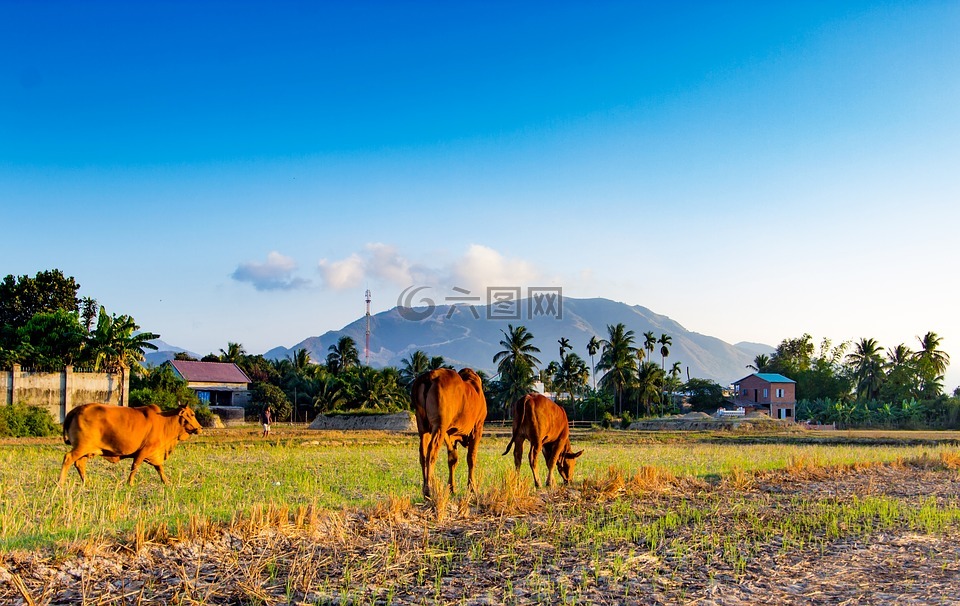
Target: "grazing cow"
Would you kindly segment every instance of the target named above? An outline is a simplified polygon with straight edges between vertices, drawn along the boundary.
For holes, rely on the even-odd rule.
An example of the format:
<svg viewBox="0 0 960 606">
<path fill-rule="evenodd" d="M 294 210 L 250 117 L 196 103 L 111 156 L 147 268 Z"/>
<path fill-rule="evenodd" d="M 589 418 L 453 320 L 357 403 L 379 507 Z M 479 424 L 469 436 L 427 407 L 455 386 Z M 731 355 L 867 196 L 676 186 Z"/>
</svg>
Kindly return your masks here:
<svg viewBox="0 0 960 606">
<path fill-rule="evenodd" d="M 545 396 L 538 394 L 529 394 L 517 400 L 513 406 L 513 423 L 512 436 L 503 455 L 507 454 L 514 445 L 515 468 L 519 471 L 522 461 L 524 439 L 530 441 L 529 460 L 536 488 L 540 487 L 536 466 L 539 453 L 542 447 L 548 470 L 546 484 L 551 487 L 554 465 L 558 469 L 561 477 L 566 483 L 571 481 L 576 460 L 584 451 L 572 452 L 569 440 L 569 429 L 567 417 L 564 409 Z"/>
<path fill-rule="evenodd" d="M 169 483 L 162 466 L 177 443 L 202 430 L 192 410 L 184 405 L 175 410 L 163 412 L 155 405 L 140 407 L 125 407 L 106 404 L 90 403 L 72 409 L 66 416 L 63 426 L 63 440 L 74 448 L 64 456 L 59 483 L 64 483 L 69 465 L 74 464 L 84 484 L 86 480 L 85 466 L 88 458 L 99 455 L 114 463 L 123 458 L 134 458 L 127 484 L 132 485 L 138 467 L 145 461 L 156 468 L 164 484 Z"/>
<path fill-rule="evenodd" d="M 449 489 L 454 492 L 454 470 L 458 461 L 457 446 L 462 443 L 467 449 L 468 483 L 471 489 L 475 488 L 474 469 L 487 410 L 481 379 L 472 369 L 464 368 L 458 372 L 443 368 L 423 373 L 412 384 L 412 396 L 420 442 L 420 461 L 423 478 L 423 495 L 429 499 L 435 464 L 442 441 L 446 446 L 449 471 Z"/>
</svg>

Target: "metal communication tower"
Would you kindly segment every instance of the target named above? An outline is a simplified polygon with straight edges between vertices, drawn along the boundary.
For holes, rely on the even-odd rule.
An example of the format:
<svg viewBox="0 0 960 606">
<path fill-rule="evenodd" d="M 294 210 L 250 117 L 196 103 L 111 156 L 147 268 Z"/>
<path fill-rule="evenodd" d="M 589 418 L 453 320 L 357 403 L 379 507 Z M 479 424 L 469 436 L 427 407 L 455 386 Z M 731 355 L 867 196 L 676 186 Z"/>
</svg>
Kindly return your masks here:
<svg viewBox="0 0 960 606">
<path fill-rule="evenodd" d="M 370 336 L 371 332 L 370 323 L 371 312 L 370 314 L 371 292 L 368 288 L 365 292 L 366 310 L 366 324 L 365 341 L 364 362 L 365 366 L 369 366 Z"/>
</svg>

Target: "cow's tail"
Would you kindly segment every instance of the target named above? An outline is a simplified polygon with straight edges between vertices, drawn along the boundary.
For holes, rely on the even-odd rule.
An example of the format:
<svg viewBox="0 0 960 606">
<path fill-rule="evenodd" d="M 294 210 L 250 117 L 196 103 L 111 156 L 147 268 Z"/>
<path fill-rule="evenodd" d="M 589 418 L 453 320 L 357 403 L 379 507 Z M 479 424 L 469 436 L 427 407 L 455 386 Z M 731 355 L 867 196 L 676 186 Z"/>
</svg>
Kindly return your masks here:
<svg viewBox="0 0 960 606">
<path fill-rule="evenodd" d="M 75 407 L 68 412 L 64 419 L 62 431 L 63 435 L 63 439 L 65 444 L 71 444 L 69 436 L 69 429 L 75 418 L 80 407 Z"/>
<path fill-rule="evenodd" d="M 504 452 L 501 456 L 503 456 L 509 453 L 515 442 L 519 428 L 522 427 L 522 423 L 527 400 L 530 396 L 524 396 L 515 402 L 513 408 L 513 421 L 511 438 Z"/>
</svg>

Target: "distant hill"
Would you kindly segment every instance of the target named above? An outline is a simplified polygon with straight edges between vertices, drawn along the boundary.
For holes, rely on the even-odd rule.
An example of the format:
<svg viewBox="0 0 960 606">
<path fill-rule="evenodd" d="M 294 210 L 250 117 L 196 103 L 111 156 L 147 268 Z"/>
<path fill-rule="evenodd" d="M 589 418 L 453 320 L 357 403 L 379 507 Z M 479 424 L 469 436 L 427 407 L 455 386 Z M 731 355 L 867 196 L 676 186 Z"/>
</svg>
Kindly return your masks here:
<svg viewBox="0 0 960 606">
<path fill-rule="evenodd" d="M 167 361 L 173 360 L 176 353 L 184 352 L 195 358 L 200 359 L 202 356 L 178 347 L 169 344 L 159 339 L 155 339 L 149 342 L 159 347 L 156 351 L 149 350 L 145 352 L 144 366 L 158 366 Z"/>
<path fill-rule="evenodd" d="M 776 351 L 776 348 L 762 343 L 738 342 L 733 346 L 749 354 L 754 357 L 757 355 L 762 354 L 770 355 Z"/>
<path fill-rule="evenodd" d="M 397 366 L 415 350 L 421 349 L 431 356 L 440 355 L 457 367 L 468 366 L 494 374 L 493 356 L 501 349 L 499 342 L 510 324 L 523 324 L 534 336 L 533 344 L 541 349 L 539 356 L 543 366 L 558 358 L 558 338 L 565 337 L 569 339 L 574 351 L 592 365 L 585 347 L 592 336 L 604 339 L 608 335 L 607 326 L 622 323 L 636 334 L 637 346 L 642 345 L 644 331 L 653 331 L 658 337 L 663 333 L 670 335 L 673 341 L 666 363 L 668 368 L 676 361 L 680 361 L 686 375 L 714 380 L 724 385 L 743 377 L 756 354 L 773 351 L 773 347 L 746 343 L 731 345 L 717 338 L 690 331 L 675 321 L 641 306 L 633 306 L 603 298 L 583 299 L 563 298 L 562 319 L 549 316 L 532 317 L 524 312 L 519 320 L 488 319 L 488 306 L 474 305 L 479 320 L 467 305 L 438 305 L 426 319 L 418 321 L 404 319 L 397 308 L 371 316 L 371 341 L 370 362 L 373 367 Z M 340 329 L 306 339 L 290 348 L 277 347 L 263 354 L 270 359 L 281 359 L 300 349 L 306 349 L 314 362 L 325 360 L 329 347 L 345 334 L 356 341 L 362 359 L 366 324 L 363 317 Z M 653 361 L 660 363 L 659 344 L 653 355 Z M 525 299 L 520 309 L 528 310 Z"/>
</svg>

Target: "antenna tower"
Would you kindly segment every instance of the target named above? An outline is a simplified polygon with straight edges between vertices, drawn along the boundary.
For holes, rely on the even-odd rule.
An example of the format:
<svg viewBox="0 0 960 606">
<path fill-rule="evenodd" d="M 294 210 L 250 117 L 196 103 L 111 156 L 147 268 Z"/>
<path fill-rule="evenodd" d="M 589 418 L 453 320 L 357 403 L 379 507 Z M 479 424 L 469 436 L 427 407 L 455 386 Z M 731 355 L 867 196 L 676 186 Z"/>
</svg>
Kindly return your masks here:
<svg viewBox="0 0 960 606">
<path fill-rule="evenodd" d="M 366 310 L 366 324 L 365 341 L 364 362 L 366 366 L 369 366 L 370 334 L 371 334 L 370 322 L 371 312 L 370 314 L 371 292 L 368 288 L 365 292 Z"/>
</svg>

